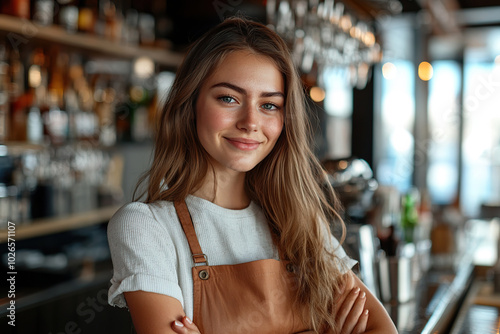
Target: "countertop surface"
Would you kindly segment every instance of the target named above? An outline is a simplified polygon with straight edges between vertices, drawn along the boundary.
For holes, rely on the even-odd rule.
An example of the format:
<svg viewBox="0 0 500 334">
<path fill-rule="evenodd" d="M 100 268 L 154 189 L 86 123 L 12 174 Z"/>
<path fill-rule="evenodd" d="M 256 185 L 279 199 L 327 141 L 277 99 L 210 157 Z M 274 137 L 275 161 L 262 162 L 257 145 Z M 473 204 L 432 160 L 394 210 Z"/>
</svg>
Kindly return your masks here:
<svg viewBox="0 0 500 334">
<path fill-rule="evenodd" d="M 486 278 L 477 273 L 486 271 L 495 264 L 498 258 L 497 250 L 499 237 L 500 221 L 496 219 L 492 220 L 472 220 L 467 222 L 466 229 L 459 253 L 455 254 L 453 263 L 446 267 L 431 267 L 416 284 L 415 298 L 408 302 L 396 304 L 387 304 L 386 307 L 401 334 L 422 334 L 441 333 L 464 334 L 477 334 L 500 333 L 500 294 L 497 299 L 488 285 Z M 498 305 L 483 300 L 497 301 Z M 484 254 L 488 254 L 488 260 L 486 263 Z"/>
<path fill-rule="evenodd" d="M 440 333 L 450 327 L 459 308 L 474 278 L 474 265 L 471 263 L 463 263 L 456 272 L 445 270 L 430 270 L 418 283 L 416 289 L 415 298 L 410 302 L 393 305 L 386 305 L 387 309 L 396 324 L 400 334 L 405 334 L 436 333 L 436 331 Z"/>
<path fill-rule="evenodd" d="M 471 305 L 468 309 L 464 318 L 460 325 L 456 327 L 458 331 L 452 331 L 453 334 L 473 334 L 477 333 L 486 334 L 498 334 L 500 331 L 500 310 L 498 307 L 481 305 Z"/>
</svg>

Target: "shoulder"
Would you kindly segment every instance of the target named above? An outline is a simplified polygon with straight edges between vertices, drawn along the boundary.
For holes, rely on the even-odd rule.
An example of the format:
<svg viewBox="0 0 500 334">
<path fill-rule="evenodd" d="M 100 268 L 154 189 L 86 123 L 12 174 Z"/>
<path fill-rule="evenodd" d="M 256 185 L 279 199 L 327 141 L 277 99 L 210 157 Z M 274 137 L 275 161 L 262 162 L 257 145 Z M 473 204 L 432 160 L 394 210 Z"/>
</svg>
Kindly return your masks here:
<svg viewBox="0 0 500 334">
<path fill-rule="evenodd" d="M 149 204 L 147 204 L 140 202 L 132 202 L 122 206 L 113 216 L 111 219 L 111 222 L 114 222 L 129 218 L 135 216 L 140 215 L 144 215 L 144 214 L 148 215 L 150 212 Z"/>
<path fill-rule="evenodd" d="M 167 222 L 171 221 L 176 218 L 175 210 L 173 203 L 164 201 L 163 202 L 153 203 L 132 202 L 124 205 L 113 215 L 108 224 L 108 234 L 109 238 L 119 237 L 118 238 L 133 234 L 136 237 L 143 235 L 149 231 L 161 234 L 166 232 Z"/>
<path fill-rule="evenodd" d="M 111 225 L 121 224 L 129 222 L 136 220 L 147 221 L 147 220 L 156 219 L 160 216 L 175 214 L 175 210 L 174 206 L 172 202 L 164 201 L 159 202 L 151 203 L 133 202 L 126 204 L 119 209 L 117 211 L 112 217 L 110 221 Z"/>
</svg>

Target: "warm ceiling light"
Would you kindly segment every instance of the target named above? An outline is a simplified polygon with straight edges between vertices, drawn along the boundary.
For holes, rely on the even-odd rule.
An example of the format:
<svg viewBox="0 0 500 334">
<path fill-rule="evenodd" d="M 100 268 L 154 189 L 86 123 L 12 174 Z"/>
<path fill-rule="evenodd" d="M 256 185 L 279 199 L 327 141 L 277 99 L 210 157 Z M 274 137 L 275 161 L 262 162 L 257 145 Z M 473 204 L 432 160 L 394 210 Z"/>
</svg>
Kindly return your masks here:
<svg viewBox="0 0 500 334">
<path fill-rule="evenodd" d="M 312 100 L 316 102 L 320 102 L 324 100 L 326 95 L 325 91 L 321 88 L 316 86 L 310 89 L 310 96 Z"/>
<path fill-rule="evenodd" d="M 388 80 L 392 80 L 396 76 L 397 72 L 397 68 L 396 67 L 393 63 L 389 62 L 388 62 L 383 65 L 382 70 L 383 77 Z"/>
<path fill-rule="evenodd" d="M 426 61 L 419 63 L 418 71 L 418 75 L 420 79 L 424 81 L 428 81 L 432 78 L 433 74 L 433 69 L 432 65 L 428 62 L 424 62 Z"/>
</svg>

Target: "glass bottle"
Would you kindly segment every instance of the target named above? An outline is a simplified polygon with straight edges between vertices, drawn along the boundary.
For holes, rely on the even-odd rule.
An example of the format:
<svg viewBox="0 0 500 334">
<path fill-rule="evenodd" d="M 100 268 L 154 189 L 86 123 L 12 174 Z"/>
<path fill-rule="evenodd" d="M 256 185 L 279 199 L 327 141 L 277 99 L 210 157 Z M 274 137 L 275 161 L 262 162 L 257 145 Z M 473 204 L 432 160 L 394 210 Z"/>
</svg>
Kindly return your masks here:
<svg viewBox="0 0 500 334">
<path fill-rule="evenodd" d="M 78 8 L 76 4 L 76 1 L 72 0 L 58 0 L 60 6 L 59 13 L 58 21 L 59 25 L 63 27 L 67 32 L 73 33 L 77 31 L 78 27 L 78 23 L 79 17 Z"/>
<path fill-rule="evenodd" d="M 80 0 L 79 4 L 78 17 L 78 30 L 82 32 L 90 33 L 94 33 L 95 29 L 95 26 L 97 18 L 98 7 L 97 0 Z"/>
<path fill-rule="evenodd" d="M 36 0 L 34 4 L 33 21 L 37 24 L 43 26 L 48 26 L 54 23 L 54 0 Z"/>
<path fill-rule="evenodd" d="M 51 142 L 51 144 L 57 145 L 61 145 L 65 143 L 67 138 L 68 134 L 69 121 L 67 112 L 60 108 L 60 101 L 55 94 L 51 93 L 49 95 L 49 111 L 45 115 L 44 121 L 46 125 Z"/>
<path fill-rule="evenodd" d="M 418 223 L 418 197 L 416 191 L 412 190 L 403 196 L 402 201 L 401 225 L 403 236 L 403 238 L 406 243 L 410 243 L 414 242 L 414 235 L 415 229 Z"/>
<path fill-rule="evenodd" d="M 9 65 L 7 61 L 7 50 L 5 46 L 0 44 L 0 143 L 5 141 L 8 135 L 9 111 L 9 102 L 8 85 Z"/>
<path fill-rule="evenodd" d="M 10 1 L 11 5 L 10 9 L 11 15 L 26 19 L 30 19 L 30 0 L 12 0 L 14 1 Z"/>
<path fill-rule="evenodd" d="M 26 128 L 27 135 L 27 139 L 29 143 L 37 144 L 41 144 L 43 142 L 44 134 L 44 129 L 43 120 L 40 109 L 39 104 L 40 98 L 37 94 L 37 91 L 35 91 L 35 97 L 34 95 L 33 105 L 29 109 L 27 120 L 27 130 Z"/>
</svg>

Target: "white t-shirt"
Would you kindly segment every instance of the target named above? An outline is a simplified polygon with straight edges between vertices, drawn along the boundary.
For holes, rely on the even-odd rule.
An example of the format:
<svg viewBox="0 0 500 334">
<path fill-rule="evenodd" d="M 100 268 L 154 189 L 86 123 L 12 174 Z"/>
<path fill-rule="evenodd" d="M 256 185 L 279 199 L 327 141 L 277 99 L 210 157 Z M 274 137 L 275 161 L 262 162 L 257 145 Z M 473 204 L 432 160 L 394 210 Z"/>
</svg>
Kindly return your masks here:
<svg viewBox="0 0 500 334">
<path fill-rule="evenodd" d="M 163 201 L 153 204 L 135 202 L 125 205 L 111 219 L 108 226 L 108 238 L 114 269 L 108 300 L 112 306 L 127 307 L 123 292 L 140 290 L 167 295 L 179 300 L 187 316 L 193 317 L 193 288 L 192 271 L 193 261 L 188 243 L 172 202 Z M 193 196 L 187 196 L 186 201 L 202 251 L 207 255 L 209 265 L 230 265 L 265 259 L 279 259 L 278 252 L 272 241 L 271 234 L 264 215 L 259 206 L 252 202 L 247 208 L 240 210 L 232 210 L 220 207 L 206 200 Z M 352 268 L 356 262 L 348 257 L 342 248 L 338 247 L 335 254 L 345 263 L 347 268 Z M 332 247 L 338 246 L 338 241 L 332 237 Z"/>
</svg>

